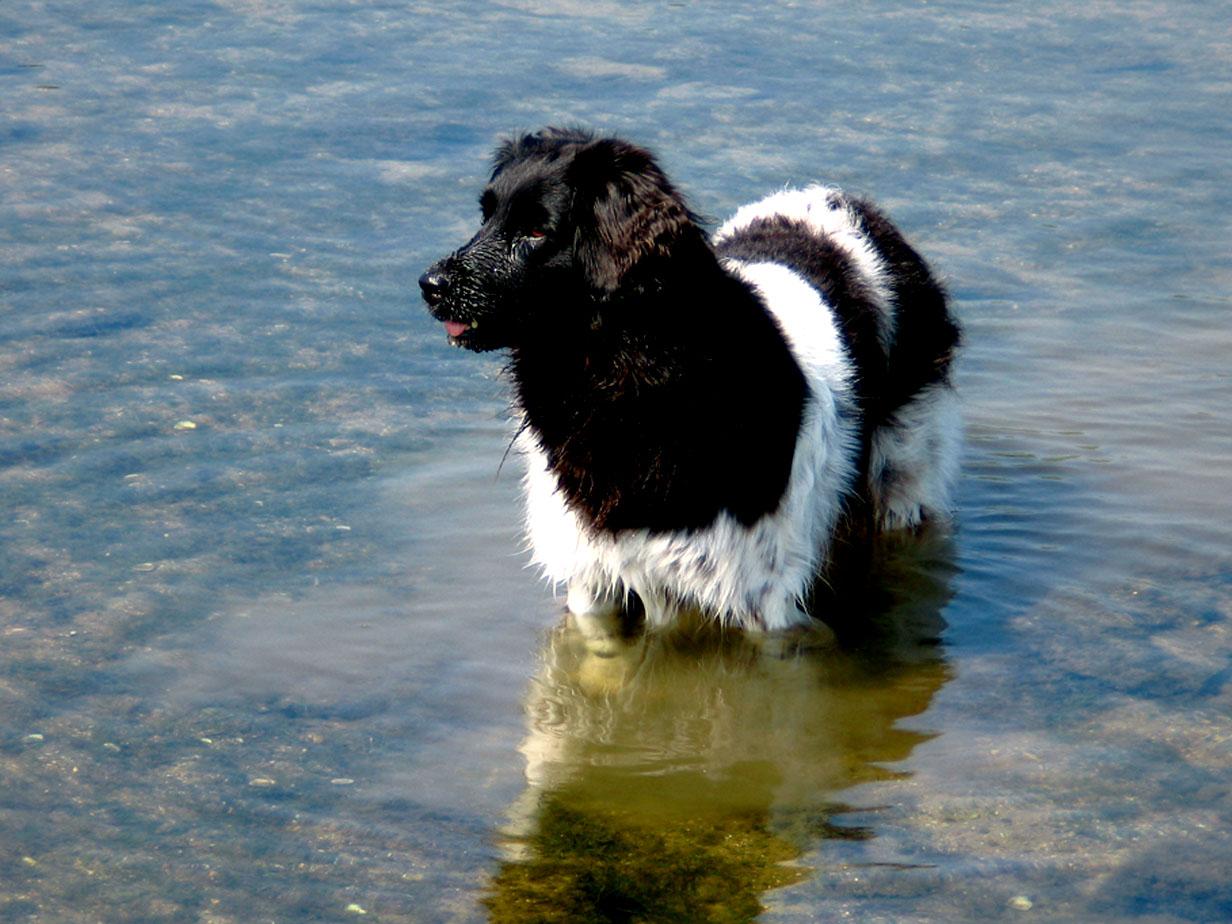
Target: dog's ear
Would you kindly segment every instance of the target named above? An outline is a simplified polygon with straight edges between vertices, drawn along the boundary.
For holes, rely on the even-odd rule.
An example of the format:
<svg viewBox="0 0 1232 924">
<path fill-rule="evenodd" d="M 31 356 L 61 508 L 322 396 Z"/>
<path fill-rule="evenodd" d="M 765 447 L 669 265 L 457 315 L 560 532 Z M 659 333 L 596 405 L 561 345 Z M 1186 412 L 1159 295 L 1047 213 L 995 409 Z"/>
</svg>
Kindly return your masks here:
<svg viewBox="0 0 1232 924">
<path fill-rule="evenodd" d="M 617 139 L 598 139 L 578 149 L 568 169 L 568 180 L 574 191 L 575 254 L 591 286 L 598 291 L 612 293 L 626 283 L 636 267 L 652 275 L 656 265 L 684 243 L 703 240 L 694 215 L 647 151 Z"/>
</svg>

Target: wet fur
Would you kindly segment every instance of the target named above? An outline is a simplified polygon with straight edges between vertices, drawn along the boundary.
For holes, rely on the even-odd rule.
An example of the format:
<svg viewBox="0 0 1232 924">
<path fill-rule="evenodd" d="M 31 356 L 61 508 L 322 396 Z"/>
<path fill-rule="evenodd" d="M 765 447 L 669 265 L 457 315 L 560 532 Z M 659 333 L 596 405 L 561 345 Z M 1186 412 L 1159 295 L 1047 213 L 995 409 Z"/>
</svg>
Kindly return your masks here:
<svg viewBox="0 0 1232 924">
<path fill-rule="evenodd" d="M 473 240 L 429 269 L 420 282 L 434 317 L 467 328 L 452 339 L 471 350 L 507 349 L 521 429 L 517 443 L 527 458 L 527 523 L 535 560 L 551 580 L 568 585 L 570 610 L 596 619 L 639 603 L 652 623 L 669 623 L 682 608 L 699 609 L 732 626 L 777 629 L 808 620 L 799 605 L 836 535 L 913 526 L 946 513 L 957 462 L 958 420 L 948 369 L 960 336 L 940 287 L 894 227 L 872 205 L 820 186 L 785 191 L 742 209 L 711 239 L 648 152 L 621 140 L 550 128 L 502 144 L 481 201 L 485 221 Z"/>
</svg>

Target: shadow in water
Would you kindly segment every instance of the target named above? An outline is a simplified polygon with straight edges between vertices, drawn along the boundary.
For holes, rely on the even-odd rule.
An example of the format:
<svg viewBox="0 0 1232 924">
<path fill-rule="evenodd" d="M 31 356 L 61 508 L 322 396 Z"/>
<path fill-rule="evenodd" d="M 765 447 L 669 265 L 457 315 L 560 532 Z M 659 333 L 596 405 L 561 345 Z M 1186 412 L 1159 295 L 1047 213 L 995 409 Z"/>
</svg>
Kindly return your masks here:
<svg viewBox="0 0 1232 924">
<path fill-rule="evenodd" d="M 832 626 L 763 641 L 697 624 L 674 631 L 587 637 L 568 621 L 551 634 L 527 700 L 528 733 L 522 744 L 528 784 L 500 835 L 505 856 L 484 899 L 493 921 L 752 920 L 761 912 L 764 893 L 807 877 L 799 857 L 823 839 L 870 839 L 869 828 L 844 824 L 836 794 L 852 785 L 900 776 L 887 766 L 905 760 L 930 733 L 899 728 L 900 720 L 923 712 L 950 675 L 938 641 L 954 568 L 950 542 L 940 535 L 883 544 L 839 586 L 818 589 L 813 606 Z"/>
</svg>

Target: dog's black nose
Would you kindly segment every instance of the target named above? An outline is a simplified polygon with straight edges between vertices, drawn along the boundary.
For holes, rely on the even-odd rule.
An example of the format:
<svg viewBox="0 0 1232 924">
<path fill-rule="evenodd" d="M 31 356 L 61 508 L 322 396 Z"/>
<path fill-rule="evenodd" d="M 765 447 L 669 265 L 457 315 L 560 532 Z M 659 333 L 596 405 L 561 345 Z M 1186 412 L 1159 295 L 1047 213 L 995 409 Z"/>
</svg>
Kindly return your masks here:
<svg viewBox="0 0 1232 924">
<path fill-rule="evenodd" d="M 424 300 L 430 305 L 434 305 L 441 301 L 451 287 L 448 277 L 442 273 L 430 270 L 419 277 L 419 282 L 423 295 Z"/>
</svg>

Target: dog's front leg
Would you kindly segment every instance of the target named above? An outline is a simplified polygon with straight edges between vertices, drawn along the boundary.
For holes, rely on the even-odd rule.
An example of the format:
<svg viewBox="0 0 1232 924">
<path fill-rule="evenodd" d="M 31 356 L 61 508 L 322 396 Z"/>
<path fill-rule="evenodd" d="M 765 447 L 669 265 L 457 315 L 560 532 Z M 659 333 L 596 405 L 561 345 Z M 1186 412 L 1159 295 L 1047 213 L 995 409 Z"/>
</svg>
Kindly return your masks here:
<svg viewBox="0 0 1232 924">
<path fill-rule="evenodd" d="M 589 583 L 579 580 L 571 580 L 568 586 L 566 605 L 578 630 L 586 640 L 587 648 L 599 654 L 609 645 L 616 644 L 623 634 L 623 591 L 596 591 Z"/>
</svg>

